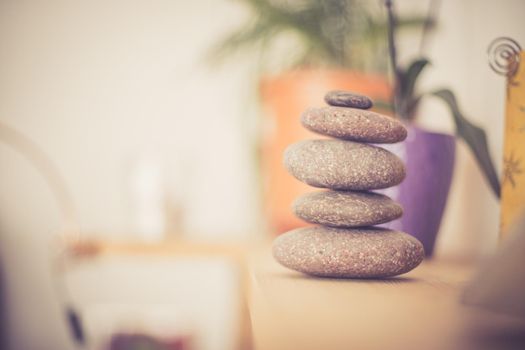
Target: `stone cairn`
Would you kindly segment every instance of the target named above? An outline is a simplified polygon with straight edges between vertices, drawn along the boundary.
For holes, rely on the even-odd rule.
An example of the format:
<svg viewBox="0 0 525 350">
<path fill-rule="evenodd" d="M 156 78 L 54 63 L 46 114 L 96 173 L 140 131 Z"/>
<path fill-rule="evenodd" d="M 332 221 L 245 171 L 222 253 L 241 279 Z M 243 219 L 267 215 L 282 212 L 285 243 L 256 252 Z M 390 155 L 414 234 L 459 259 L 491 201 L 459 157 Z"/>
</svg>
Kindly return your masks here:
<svg viewBox="0 0 525 350">
<path fill-rule="evenodd" d="M 424 249 L 419 241 L 406 233 L 373 226 L 391 221 L 402 216 L 402 207 L 387 196 L 369 191 L 386 188 L 399 184 L 405 177 L 405 166 L 398 157 L 385 149 L 368 144 L 391 143 L 400 142 L 406 138 L 407 132 L 403 125 L 396 119 L 366 110 L 372 107 L 372 101 L 367 97 L 343 91 L 331 91 L 324 97 L 329 106 L 320 108 L 311 108 L 305 111 L 301 118 L 302 125 L 312 131 L 336 139 L 304 140 L 289 146 L 284 155 L 284 165 L 291 174 L 299 180 L 312 186 L 330 189 L 324 191 L 309 193 L 296 199 L 292 207 L 296 216 L 317 226 L 295 229 L 276 238 L 273 245 L 273 254 L 276 260 L 285 267 L 314 276 L 341 278 L 382 278 L 406 273 L 420 264 L 424 257 Z"/>
</svg>

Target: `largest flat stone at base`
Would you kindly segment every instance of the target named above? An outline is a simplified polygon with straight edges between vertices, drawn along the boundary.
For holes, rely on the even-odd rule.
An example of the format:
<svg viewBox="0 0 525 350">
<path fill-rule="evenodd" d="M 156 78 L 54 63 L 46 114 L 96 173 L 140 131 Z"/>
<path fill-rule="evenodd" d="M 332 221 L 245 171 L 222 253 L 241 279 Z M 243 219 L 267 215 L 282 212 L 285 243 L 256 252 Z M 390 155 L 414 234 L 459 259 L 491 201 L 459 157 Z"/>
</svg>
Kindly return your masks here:
<svg viewBox="0 0 525 350">
<path fill-rule="evenodd" d="M 418 266 L 424 258 L 424 250 L 422 244 L 415 238 L 405 233 L 381 228 L 357 229 L 340 229 L 318 226 L 293 230 L 276 238 L 273 245 L 273 256 L 281 264 L 286 267 L 306 274 L 323 277 L 346 278 L 380 278 L 396 276 L 407 272 Z"/>
</svg>

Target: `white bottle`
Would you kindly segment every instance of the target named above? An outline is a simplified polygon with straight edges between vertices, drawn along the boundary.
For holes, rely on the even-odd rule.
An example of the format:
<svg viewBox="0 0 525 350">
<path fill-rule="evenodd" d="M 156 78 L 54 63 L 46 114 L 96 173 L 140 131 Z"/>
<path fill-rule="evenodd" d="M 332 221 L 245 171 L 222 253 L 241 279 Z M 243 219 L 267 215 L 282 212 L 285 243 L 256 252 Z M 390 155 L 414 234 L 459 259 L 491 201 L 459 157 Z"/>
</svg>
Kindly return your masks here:
<svg viewBox="0 0 525 350">
<path fill-rule="evenodd" d="M 134 230 L 138 235 L 141 240 L 152 242 L 162 241 L 165 237 L 166 226 L 165 189 L 162 166 L 159 157 L 142 155 L 137 160 L 132 169 L 130 176 L 131 199 L 133 208 L 133 216 Z"/>
</svg>

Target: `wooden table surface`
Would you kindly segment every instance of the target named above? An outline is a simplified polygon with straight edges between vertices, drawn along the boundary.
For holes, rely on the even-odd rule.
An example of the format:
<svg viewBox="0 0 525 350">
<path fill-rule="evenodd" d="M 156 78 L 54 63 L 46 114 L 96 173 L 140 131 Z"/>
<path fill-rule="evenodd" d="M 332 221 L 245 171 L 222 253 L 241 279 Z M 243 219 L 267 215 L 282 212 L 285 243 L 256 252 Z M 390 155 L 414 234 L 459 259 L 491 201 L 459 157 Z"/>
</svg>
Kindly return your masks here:
<svg viewBox="0 0 525 350">
<path fill-rule="evenodd" d="M 385 280 L 351 280 L 314 278 L 285 269 L 272 260 L 269 249 L 265 249 L 251 259 L 249 266 L 250 271 L 249 306 L 252 324 L 254 348 L 258 350 L 301 349 L 525 349 L 525 320 L 515 318 L 464 305 L 460 302 L 462 289 L 474 273 L 474 267 L 468 264 L 431 260 L 426 261 L 414 271 L 399 277 Z"/>
<path fill-rule="evenodd" d="M 395 349 L 525 349 L 525 320 L 464 305 L 460 301 L 463 287 L 468 283 L 476 268 L 473 264 L 439 260 L 428 260 L 411 272 L 396 278 L 381 280 L 353 280 L 313 278 L 281 267 L 272 259 L 270 244 L 244 245 L 233 245 L 199 244 L 188 242 L 165 242 L 161 244 L 106 242 L 71 244 L 69 251 L 73 256 L 124 255 L 215 256 L 231 259 L 241 267 L 242 275 L 240 287 L 247 301 L 241 301 L 242 311 L 239 349 L 272 350 L 291 349 Z"/>
</svg>

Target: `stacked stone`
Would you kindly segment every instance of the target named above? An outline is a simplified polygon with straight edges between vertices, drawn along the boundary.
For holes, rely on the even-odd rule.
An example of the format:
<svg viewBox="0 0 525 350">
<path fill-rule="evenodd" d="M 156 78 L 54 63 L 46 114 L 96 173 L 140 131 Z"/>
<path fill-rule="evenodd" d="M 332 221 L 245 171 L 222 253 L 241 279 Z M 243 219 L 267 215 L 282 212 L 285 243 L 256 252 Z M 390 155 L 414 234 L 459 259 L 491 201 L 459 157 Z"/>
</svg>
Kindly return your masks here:
<svg viewBox="0 0 525 350">
<path fill-rule="evenodd" d="M 370 144 L 399 142 L 406 138 L 407 132 L 403 125 L 395 119 L 368 110 L 373 102 L 367 97 L 341 91 L 332 91 L 325 96 L 328 107 L 308 109 L 301 117 L 302 125 L 312 131 L 336 139 L 307 140 L 293 144 L 285 151 L 284 164 L 288 171 L 299 180 L 312 186 L 330 189 L 303 195 L 294 201 L 293 210 L 296 216 L 317 226 L 296 229 L 282 235 L 274 241 L 273 254 L 277 261 L 288 268 L 315 276 L 343 278 L 377 278 L 393 276 L 408 272 L 420 264 L 424 257 L 423 245 L 416 239 L 406 233 L 373 226 L 399 218 L 402 214 L 402 207 L 387 196 L 369 191 L 398 185 L 405 177 L 405 166 L 398 157 L 384 149 Z"/>
</svg>

